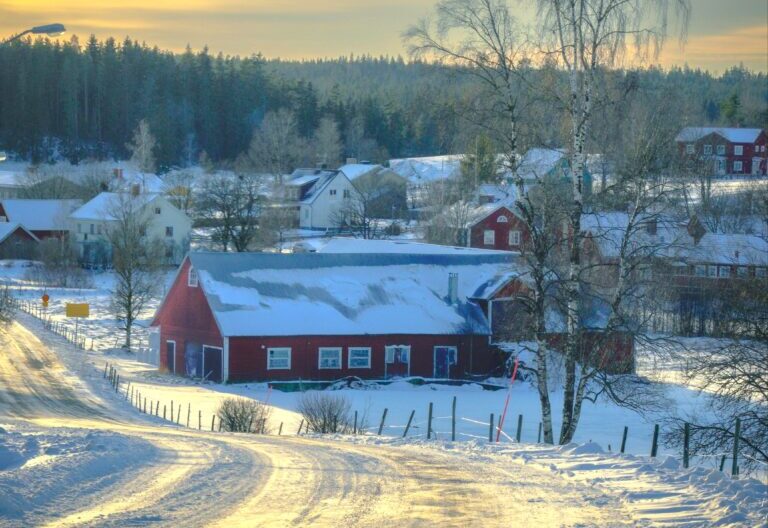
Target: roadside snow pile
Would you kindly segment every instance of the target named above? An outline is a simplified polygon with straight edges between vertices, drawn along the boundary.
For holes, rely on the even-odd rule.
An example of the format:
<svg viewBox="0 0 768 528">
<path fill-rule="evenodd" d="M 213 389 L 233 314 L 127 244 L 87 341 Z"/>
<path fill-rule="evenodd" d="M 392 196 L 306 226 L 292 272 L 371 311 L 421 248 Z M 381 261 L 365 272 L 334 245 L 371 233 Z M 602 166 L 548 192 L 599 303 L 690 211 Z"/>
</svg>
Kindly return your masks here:
<svg viewBox="0 0 768 528">
<path fill-rule="evenodd" d="M 0 519 L 18 519 L 29 515 L 31 511 L 42 509 L 61 512 L 68 509 L 67 504 L 76 504 L 78 497 L 84 500 L 98 490 L 102 490 L 129 472 L 124 470 L 138 468 L 144 460 L 152 460 L 155 449 L 150 443 L 113 433 L 71 429 L 59 429 L 42 432 L 35 430 L 12 430 L 0 427 Z"/>
<path fill-rule="evenodd" d="M 655 459 L 643 456 L 623 455 L 606 452 L 597 443 L 571 444 L 563 446 L 550 446 L 539 444 L 488 444 L 481 441 L 452 442 L 418 439 L 396 439 L 379 436 L 349 436 L 335 435 L 336 439 L 361 444 L 396 446 L 402 449 L 429 449 L 464 453 L 468 460 L 484 461 L 490 464 L 522 464 L 539 466 L 557 474 L 619 496 L 637 525 L 684 525 L 688 527 L 721 527 L 768 526 L 768 486 L 754 479 L 733 480 L 726 473 L 701 467 L 684 469 L 675 457 L 668 456 Z"/>
</svg>

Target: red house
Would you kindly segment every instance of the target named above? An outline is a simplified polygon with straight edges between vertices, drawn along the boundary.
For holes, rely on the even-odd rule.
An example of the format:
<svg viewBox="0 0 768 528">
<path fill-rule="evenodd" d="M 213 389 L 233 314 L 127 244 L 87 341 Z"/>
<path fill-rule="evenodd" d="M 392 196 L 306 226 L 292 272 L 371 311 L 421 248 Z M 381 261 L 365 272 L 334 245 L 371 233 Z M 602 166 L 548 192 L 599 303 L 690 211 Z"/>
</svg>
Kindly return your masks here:
<svg viewBox="0 0 768 528">
<path fill-rule="evenodd" d="M 62 238 L 67 236 L 69 232 L 69 215 L 82 204 L 82 200 L 68 199 L 10 199 L 0 202 L 0 222 L 6 222 L 17 223 L 23 226 L 41 240 L 48 238 Z"/>
<path fill-rule="evenodd" d="M 529 233 L 524 223 L 512 210 L 510 206 L 498 203 L 486 203 L 476 208 L 470 213 L 466 226 L 466 247 L 510 251 L 520 251 L 523 245 L 529 238 Z"/>
<path fill-rule="evenodd" d="M 765 130 L 754 128 L 686 127 L 680 131 L 676 138 L 680 154 L 692 162 L 701 163 L 702 167 L 712 171 L 715 175 L 727 176 L 766 176 L 768 161 L 768 141 Z"/>
<path fill-rule="evenodd" d="M 279 380 L 332 380 L 347 376 L 378 379 L 407 375 L 443 378 L 461 378 L 471 374 L 489 374 L 503 365 L 504 355 L 490 344 L 490 324 L 476 297 L 490 284 L 509 274 L 515 265 L 508 254 L 480 252 L 476 254 L 434 254 L 328 253 L 278 254 L 256 253 L 190 253 L 183 263 L 152 324 L 159 329 L 161 347 L 160 368 L 179 374 L 219 381 Z"/>
</svg>

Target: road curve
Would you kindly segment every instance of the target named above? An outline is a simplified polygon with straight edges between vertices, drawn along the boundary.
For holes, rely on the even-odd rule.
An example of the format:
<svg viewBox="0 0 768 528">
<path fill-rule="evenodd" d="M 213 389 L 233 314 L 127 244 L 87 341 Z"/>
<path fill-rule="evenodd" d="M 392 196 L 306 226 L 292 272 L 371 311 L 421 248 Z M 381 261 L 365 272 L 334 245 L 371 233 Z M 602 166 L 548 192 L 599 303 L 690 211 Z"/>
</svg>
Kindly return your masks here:
<svg viewBox="0 0 768 528">
<path fill-rule="evenodd" d="M 625 526 L 625 514 L 617 498 L 573 483 L 554 473 L 526 466 L 497 467 L 456 454 L 415 447 L 366 446 L 315 439 L 202 432 L 161 424 L 150 420 L 120 402 L 94 394 L 32 332 L 17 322 L 0 330 L 0 423 L 22 423 L 38 430 L 78 429 L 121 435 L 147 447 L 140 463 L 121 468 L 100 486 L 95 485 L 78 494 L 63 487 L 60 492 L 39 497 L 39 504 L 19 517 L 4 517 L 0 508 L 0 526 L 219 526 L 229 528 L 239 526 L 455 526 L 464 528 L 474 526 Z"/>
</svg>

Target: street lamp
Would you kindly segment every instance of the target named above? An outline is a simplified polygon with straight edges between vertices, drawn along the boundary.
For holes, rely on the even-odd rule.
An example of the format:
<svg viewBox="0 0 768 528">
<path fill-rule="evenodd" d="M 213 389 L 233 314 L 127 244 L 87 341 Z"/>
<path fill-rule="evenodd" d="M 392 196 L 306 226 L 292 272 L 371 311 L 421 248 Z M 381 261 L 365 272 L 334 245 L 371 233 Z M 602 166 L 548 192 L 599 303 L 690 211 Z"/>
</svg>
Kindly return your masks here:
<svg viewBox="0 0 768 528">
<path fill-rule="evenodd" d="M 53 23 L 34 27 L 33 27 L 11 37 L 3 42 L 1 44 L 7 44 L 19 39 L 28 34 L 44 34 L 51 37 L 59 36 L 65 33 L 66 29 L 64 25 L 60 23 Z"/>
</svg>

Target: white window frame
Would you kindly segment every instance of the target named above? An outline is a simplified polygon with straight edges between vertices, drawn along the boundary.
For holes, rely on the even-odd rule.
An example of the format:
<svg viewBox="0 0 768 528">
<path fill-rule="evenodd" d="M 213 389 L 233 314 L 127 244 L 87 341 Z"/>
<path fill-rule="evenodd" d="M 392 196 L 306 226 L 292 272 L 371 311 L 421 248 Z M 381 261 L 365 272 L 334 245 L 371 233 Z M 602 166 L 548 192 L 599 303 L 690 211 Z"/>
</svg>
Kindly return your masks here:
<svg viewBox="0 0 768 528">
<path fill-rule="evenodd" d="M 340 370 L 342 367 L 342 347 L 318 347 L 318 369 L 323 370 Z M 337 355 L 337 366 L 323 366 L 323 353 L 330 353 L 331 351 Z"/>
<path fill-rule="evenodd" d="M 703 151 L 704 155 L 712 155 L 713 150 L 712 149 L 712 145 L 710 144 L 705 144 L 703 148 Z"/>
<path fill-rule="evenodd" d="M 730 266 L 718 266 L 718 277 L 721 278 L 730 278 L 731 276 L 731 270 Z"/>
<path fill-rule="evenodd" d="M 348 347 L 348 369 L 370 369 L 372 356 L 370 347 Z M 367 365 L 363 366 L 353 366 L 352 361 L 352 355 L 353 351 L 364 351 L 367 355 Z M 361 359 L 360 357 L 355 359 Z"/>
<path fill-rule="evenodd" d="M 508 235 L 509 239 L 508 242 L 510 246 L 519 246 L 521 243 L 521 231 L 517 230 L 510 230 Z"/>
<path fill-rule="evenodd" d="M 508 219 L 507 216 L 503 215 L 499 215 L 497 218 L 497 223 L 508 223 Z"/>
<path fill-rule="evenodd" d="M 196 288 L 199 284 L 199 278 L 197 272 L 193 266 L 190 266 L 188 273 L 188 282 L 187 280 L 188 287 L 192 287 Z"/>
<path fill-rule="evenodd" d="M 691 143 L 687 143 L 685 149 L 686 147 L 686 154 L 693 154 L 695 151 L 694 146 L 695 145 Z"/>
<path fill-rule="evenodd" d="M 743 162 L 739 160 L 735 160 L 733 163 L 733 172 L 736 173 L 742 173 L 743 171 Z"/>
<path fill-rule="evenodd" d="M 717 155 L 725 155 L 726 151 L 726 149 L 725 145 L 721 144 L 717 145 Z"/>
<path fill-rule="evenodd" d="M 718 275 L 718 267 L 714 265 L 708 265 L 707 268 L 707 276 L 713 278 L 717 277 Z"/>
<path fill-rule="evenodd" d="M 706 277 L 707 275 L 707 266 L 705 265 L 697 264 L 699 265 L 695 265 L 695 276 L 700 277 Z"/>
<path fill-rule="evenodd" d="M 292 350 L 290 347 L 272 347 L 267 349 L 267 370 L 291 370 Z M 287 352 L 287 366 L 275 367 L 271 365 L 271 356 L 273 352 Z"/>
<path fill-rule="evenodd" d="M 743 145 L 734 145 L 734 155 L 738 156 L 742 156 L 743 154 L 744 149 Z"/>
<path fill-rule="evenodd" d="M 493 230 L 489 230 L 485 229 L 483 233 L 483 244 L 486 245 L 494 245 L 495 243 L 495 231 Z"/>
<path fill-rule="evenodd" d="M 433 348 L 433 376 L 436 377 L 436 367 L 437 369 L 436 355 L 437 349 L 440 348 L 452 349 L 454 352 L 454 361 L 448 365 L 449 373 L 450 375 L 450 367 L 458 364 L 458 347 L 451 345 L 434 345 Z"/>
</svg>

